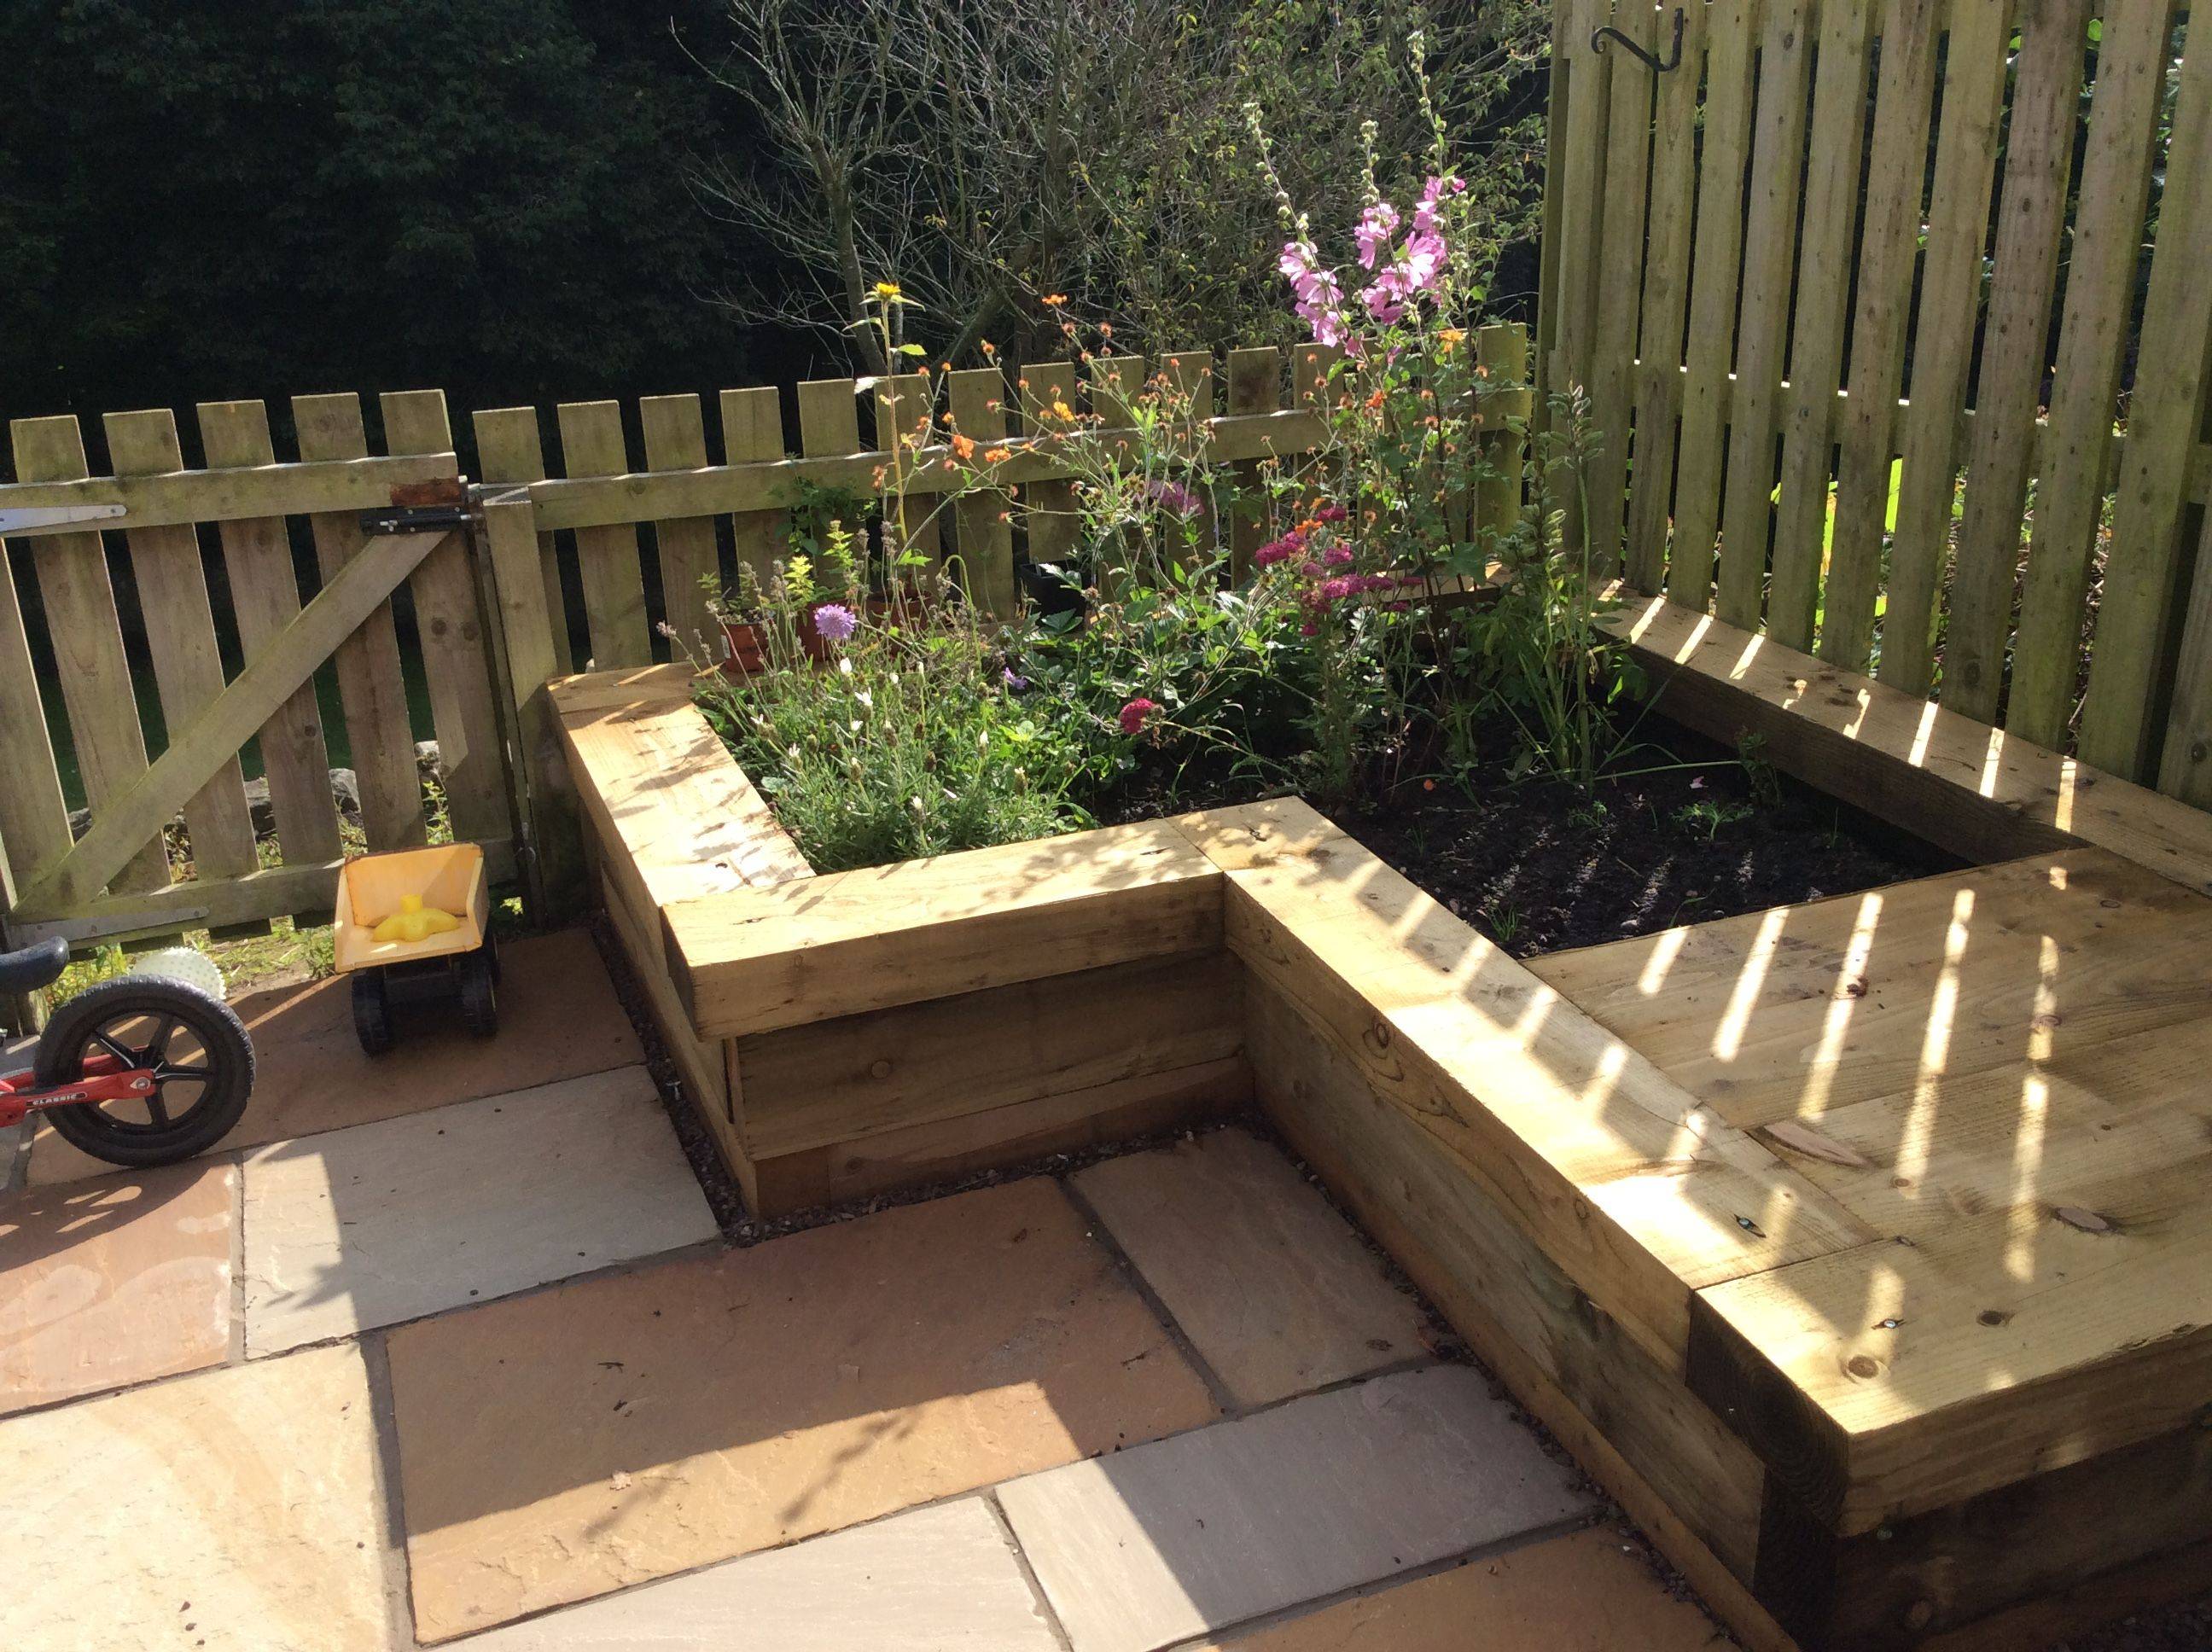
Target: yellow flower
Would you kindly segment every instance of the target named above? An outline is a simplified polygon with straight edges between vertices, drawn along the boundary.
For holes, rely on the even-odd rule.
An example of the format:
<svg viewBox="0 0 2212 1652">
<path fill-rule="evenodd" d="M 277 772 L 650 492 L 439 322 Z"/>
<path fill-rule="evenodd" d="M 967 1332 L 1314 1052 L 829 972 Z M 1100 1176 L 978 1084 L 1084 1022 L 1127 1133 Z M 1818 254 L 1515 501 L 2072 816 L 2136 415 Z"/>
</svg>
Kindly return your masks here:
<svg viewBox="0 0 2212 1652">
<path fill-rule="evenodd" d="M 902 290 L 897 283 L 889 281 L 881 281 L 875 284 L 874 290 L 875 296 L 880 300 L 892 300 L 902 296 Z"/>
<path fill-rule="evenodd" d="M 1441 354 L 1450 354 L 1454 348 L 1464 340 L 1466 335 L 1464 328 L 1446 328 L 1439 331 L 1438 337 L 1442 346 Z"/>
<path fill-rule="evenodd" d="M 1065 422 L 1073 422 L 1076 416 L 1073 411 L 1063 399 L 1055 399 L 1051 405 L 1050 410 L 1054 416 Z"/>
</svg>

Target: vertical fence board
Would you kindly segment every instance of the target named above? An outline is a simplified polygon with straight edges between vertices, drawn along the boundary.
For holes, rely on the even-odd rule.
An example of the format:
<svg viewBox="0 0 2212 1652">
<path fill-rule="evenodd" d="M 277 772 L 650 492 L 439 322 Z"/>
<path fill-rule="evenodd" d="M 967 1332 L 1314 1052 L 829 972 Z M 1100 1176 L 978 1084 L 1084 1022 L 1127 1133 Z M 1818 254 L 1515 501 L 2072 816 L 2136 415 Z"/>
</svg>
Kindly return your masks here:
<svg viewBox="0 0 2212 1652">
<path fill-rule="evenodd" d="M 477 411 L 471 417 L 483 479 L 488 483 L 524 484 L 544 480 L 547 475 L 538 411 L 533 406 Z M 548 531 L 538 536 L 541 574 L 551 631 L 550 641 L 558 671 L 566 674 L 574 670 L 556 537 Z"/>
<path fill-rule="evenodd" d="M 1863 670 L 1869 661 L 1887 528 L 1898 403 L 1902 384 L 1914 273 L 1917 263 L 1943 0 L 1887 0 L 1881 23 L 1881 51 L 1846 395 L 1838 428 L 1835 502 L 1820 633 L 1821 655 L 1847 670 Z"/>
<path fill-rule="evenodd" d="M 1753 50 L 1761 9 L 1759 0 L 1716 0 L 1698 199 L 1686 377 L 1684 381 L 1673 537 L 1667 573 L 1667 596 L 1679 604 L 1704 610 L 1710 604 L 1718 528 L 1722 458 L 1743 240 L 1741 212 L 1753 93 Z"/>
<path fill-rule="evenodd" d="M 1569 80 L 1566 163 L 1559 201 L 1557 230 L 1561 245 L 1559 270 L 1558 361 L 1549 381 L 1556 387 L 1588 386 L 1593 366 L 1599 256 L 1602 238 L 1612 70 L 1621 53 L 1601 53 L 1593 47 L 1594 31 L 1612 22 L 1612 0 L 1559 0 L 1558 11 L 1567 19 L 1564 40 L 1555 43 L 1555 51 L 1563 49 Z"/>
<path fill-rule="evenodd" d="M 732 465 L 781 460 L 787 452 L 780 397 L 775 386 L 723 390 L 719 398 L 726 460 Z M 787 511 L 751 511 L 734 513 L 731 519 L 735 556 L 764 586 L 769 579 L 781 547 L 781 533 L 789 517 Z"/>
<path fill-rule="evenodd" d="M 1212 350 L 1165 352 L 1159 357 L 1159 372 L 1180 395 L 1188 398 L 1190 418 L 1201 422 L 1214 417 L 1217 404 L 1215 362 Z M 1201 555 L 1210 551 L 1217 543 L 1218 522 L 1214 501 L 1208 495 L 1200 495 L 1199 513 L 1194 525 L 1197 546 Z"/>
<path fill-rule="evenodd" d="M 456 530 L 423 559 L 410 577 L 410 591 L 452 829 L 459 841 L 479 841 L 513 835 L 506 758 L 493 692 L 493 668 L 483 607 L 466 536 Z M 387 392 L 380 398 L 389 452 L 395 455 L 451 452 L 453 444 L 443 392 Z"/>
<path fill-rule="evenodd" d="M 1869 0 L 1828 0 L 1820 37 L 1795 322 L 1790 352 L 1790 395 L 1783 428 L 1783 458 L 1768 606 L 1769 632 L 1787 647 L 1802 651 L 1811 646 L 1827 535 L 1832 457 L 1852 267 L 1868 96 Z"/>
<path fill-rule="evenodd" d="M 2005 84 L 2008 25 L 2003 6 L 1973 4 L 1955 11 L 1947 59 L 1922 300 L 1916 327 L 1903 448 L 1905 456 L 1878 674 L 1883 682 L 1911 693 L 1925 692 L 1931 675 L 1933 635 L 1948 546 L 1957 471 L 1954 444 L 1972 357 Z"/>
<path fill-rule="evenodd" d="M 920 450 L 929 444 L 933 437 L 933 387 L 927 373 L 918 372 L 881 379 L 875 388 L 878 448 L 895 456 L 898 475 L 915 468 Z M 943 537 L 939 515 L 942 496 L 924 491 L 907 491 L 902 499 L 895 486 L 882 501 L 886 543 L 890 543 L 898 525 L 903 521 L 908 544 L 902 548 L 915 553 L 932 569 L 944 560 Z"/>
<path fill-rule="evenodd" d="M 1282 404 L 1283 353 L 1272 346 L 1231 349 L 1225 356 L 1226 408 L 1231 416 L 1255 416 L 1277 412 Z M 1230 536 L 1231 577 L 1241 580 L 1251 574 L 1253 552 L 1268 539 L 1268 504 L 1262 484 L 1265 471 L 1261 462 L 1253 460 L 1234 467 L 1237 496 L 1231 514 Z"/>
<path fill-rule="evenodd" d="M 281 854 L 290 864 L 317 864 L 336 859 L 342 851 L 338 820 L 329 778 L 330 762 L 319 707 L 312 680 L 297 690 L 258 732 L 259 748 Z M 242 658 L 250 662 L 298 616 L 301 605 L 286 522 L 281 516 L 224 521 L 218 527 Z M 260 466 L 276 462 L 265 406 L 259 401 L 200 404 L 197 415 L 206 463 L 216 467 Z"/>
<path fill-rule="evenodd" d="M 1641 340 L 1636 390 L 1630 510 L 1625 560 L 1628 580 L 1642 591 L 1657 591 L 1665 577 L 1668 531 L 1681 409 L 1683 360 L 1697 185 L 1697 143 L 1703 70 L 1707 46 L 1707 6 L 1699 4 L 1686 8 L 1682 62 L 1678 70 L 1661 78 L 1657 94 L 1650 197 L 1650 246 L 1643 274 Z"/>
<path fill-rule="evenodd" d="M 335 651 L 334 659 L 368 847 L 376 851 L 418 846 L 426 840 L 420 778 L 393 616 L 388 602 L 381 605 Z M 366 438 L 358 396 L 343 393 L 294 398 L 292 408 L 303 459 L 337 460 L 367 457 Z M 350 513 L 331 511 L 309 517 L 322 581 L 326 585 L 356 556 L 377 556 Z"/>
<path fill-rule="evenodd" d="M 507 679 L 503 690 L 514 710 L 515 744 L 535 860 L 532 891 L 540 920 L 558 915 L 583 888 L 582 852 L 572 791 L 553 781 L 562 763 L 561 734 L 544 683 L 559 670 L 552 642 L 556 630 L 539 556 L 533 508 L 526 498 L 489 503 L 484 509 L 484 545 L 494 600 L 504 638 Z"/>
<path fill-rule="evenodd" d="M 1534 397 L 1528 386 L 1529 340 L 1526 329 L 1519 325 L 1495 325 L 1480 329 L 1476 340 L 1479 367 L 1485 370 L 1486 388 L 1480 417 L 1486 431 L 1486 473 L 1476 489 L 1475 517 L 1478 526 L 1492 533 L 1509 531 L 1517 522 L 1522 507 L 1526 426 L 1534 411 Z"/>
<path fill-rule="evenodd" d="M 13 900 L 15 887 L 30 885 L 70 850 L 72 836 L 12 568 L 4 543 L 0 541 L 0 896 Z"/>
<path fill-rule="evenodd" d="M 2196 38 L 2204 21 L 2192 21 L 2172 131 L 2142 337 L 2154 343 L 2139 358 L 2094 641 L 2094 662 L 2082 715 L 2078 749 L 2084 761 L 2128 778 L 2142 778 L 2154 755 L 2150 722 L 2179 567 L 2187 465 L 2200 431 L 2208 345 L 2212 340 L 2212 52 Z M 2191 649 L 2192 659 L 2206 658 L 2200 643 Z M 2185 762 L 2189 736 L 2177 748 Z"/>
<path fill-rule="evenodd" d="M 1984 722 L 1993 720 L 1999 704 L 2020 562 L 2023 510 L 2033 451 L 2081 88 L 2089 0 L 2037 0 L 2025 18 L 2004 170 L 1994 270 L 1984 332 L 1958 554 L 1944 646 L 1941 697 L 1945 707 Z"/>
<path fill-rule="evenodd" d="M 127 789 L 149 765 L 102 540 L 97 532 L 43 536 L 32 543 L 39 587 L 66 709 L 78 771 L 94 814 Z M 15 421 L 12 428 L 17 477 L 26 482 L 75 480 L 88 474 L 82 436 L 75 416 Z M 171 881 L 165 847 L 158 833 L 113 880 L 118 891 L 161 889 Z"/>
<path fill-rule="evenodd" d="M 633 524 L 623 523 L 577 529 L 575 538 L 587 631 L 594 665 L 600 669 L 651 664 L 651 645 L 637 531 Z M 618 404 L 612 401 L 561 404 L 557 410 L 565 474 L 571 477 L 626 474 L 629 463 Z"/>
<path fill-rule="evenodd" d="M 190 525 L 131 529 L 125 534 L 164 719 L 173 737 L 181 732 L 222 692 L 226 683 L 196 531 Z M 183 806 L 196 872 L 204 876 L 237 877 L 257 869 L 255 841 L 238 758 L 234 754 L 217 767 L 205 785 Z M 119 477 L 155 475 L 184 468 L 173 414 L 165 409 L 106 416 L 105 424 L 113 473 Z"/>
<path fill-rule="evenodd" d="M 1013 568 L 1010 496 L 1002 490 L 990 489 L 962 497 L 955 506 L 962 582 L 970 601 L 983 613 L 1002 618 L 1014 618 L 1019 611 Z M 948 401 L 955 431 L 976 445 L 975 463 L 1008 435 L 1004 379 L 996 367 L 956 371 L 947 375 Z"/>
<path fill-rule="evenodd" d="M 1065 562 L 1076 549 L 1075 501 L 1072 483 L 1065 479 L 1032 483 L 1024 489 L 1029 558 L 1035 562 L 1056 564 Z M 1056 401 L 1072 406 L 1078 392 L 1073 365 L 1064 361 L 1050 361 L 1022 367 L 1018 382 L 1018 404 L 1022 415 L 1021 428 L 1032 437 L 1047 432 L 1053 425 L 1038 416 Z"/>
<path fill-rule="evenodd" d="M 2173 12 L 2172 0 L 2139 0 L 2136 4 L 2106 8 L 2071 249 L 2065 305 L 2014 657 L 2006 727 L 2035 744 L 2056 748 L 2068 727 L 2078 676 L 2085 600 L 2104 495 L 2104 480 L 2128 337 Z"/>
<path fill-rule="evenodd" d="M 1614 43 L 1605 120 L 1604 195 L 1600 216 L 1594 327 L 1587 349 L 1586 380 L 1598 440 L 1587 471 L 1589 519 L 1586 526 L 1592 572 L 1603 578 L 1620 568 L 1632 428 L 1632 371 L 1638 341 L 1638 270 L 1644 259 L 1644 229 L 1655 76 Z M 1657 13 L 1650 3 L 1621 5 L 1615 25 L 1641 48 L 1650 52 L 1657 42 Z"/>
<path fill-rule="evenodd" d="M 654 529 L 666 623 L 673 632 L 677 651 L 699 652 L 715 631 L 706 609 L 703 580 L 718 574 L 719 559 L 713 519 L 705 516 L 655 521 Z M 641 398 L 640 409 L 647 468 L 656 471 L 704 468 L 708 464 L 702 403 L 696 393 Z"/>
<path fill-rule="evenodd" d="M 1753 629 L 1759 626 L 1765 582 L 1777 458 L 1777 404 L 1788 342 L 1790 294 L 1803 164 L 1810 0 L 1771 0 L 1762 39 L 1759 91 L 1753 136 L 1753 162 L 1722 531 L 1717 611 L 1725 623 Z"/>
</svg>

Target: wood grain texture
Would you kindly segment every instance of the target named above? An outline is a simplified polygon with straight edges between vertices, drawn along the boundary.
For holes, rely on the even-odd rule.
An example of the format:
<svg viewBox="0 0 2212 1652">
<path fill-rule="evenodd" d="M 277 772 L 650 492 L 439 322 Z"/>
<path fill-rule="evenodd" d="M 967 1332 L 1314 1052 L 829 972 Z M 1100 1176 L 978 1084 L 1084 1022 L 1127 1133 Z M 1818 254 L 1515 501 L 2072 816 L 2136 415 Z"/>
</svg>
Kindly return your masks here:
<svg viewBox="0 0 2212 1652">
<path fill-rule="evenodd" d="M 673 974 L 702 1036 L 738 1036 L 1109 964 L 1199 951 L 1219 943 L 1220 874 L 1171 825 L 1150 822 L 672 902 L 665 913 Z"/>
<path fill-rule="evenodd" d="M 311 684 L 292 695 L 257 733 L 280 851 L 289 863 L 308 864 L 332 859 L 340 854 L 340 834 L 328 774 L 331 766 L 319 705 Z M 228 519 L 220 525 L 219 533 L 241 653 L 248 659 L 270 645 L 301 610 L 300 590 L 285 517 Z M 255 401 L 202 404 L 197 410 L 203 447 L 210 466 L 250 467 L 275 463 L 265 404 Z"/>
<path fill-rule="evenodd" d="M 751 1101 L 744 1123 L 748 1151 L 761 1160 L 1004 1106 L 1234 1057 L 1243 1044 L 1241 971 L 1218 952 L 1181 959 L 1113 965 L 817 1023 L 737 1040 L 734 1052 Z"/>
<path fill-rule="evenodd" d="M 146 750 L 102 538 L 96 531 L 46 536 L 32 542 L 33 560 L 77 766 L 88 803 L 97 816 L 138 780 L 147 767 Z M 67 481 L 87 475 L 82 435 L 74 416 L 15 421 L 12 429 L 16 473 L 28 482 Z M 158 821 L 152 823 L 118 876 L 118 890 L 159 890 L 170 882 L 170 871 Z"/>
<path fill-rule="evenodd" d="M 362 806 L 363 831 L 371 851 L 420 846 L 426 839 L 422 787 L 394 619 L 388 602 L 337 647 L 333 659 Z M 359 398 L 353 394 L 294 398 L 292 412 L 303 459 L 325 460 L 361 459 L 368 452 Z M 321 580 L 325 587 L 358 557 L 380 558 L 394 540 L 373 544 L 362 534 L 356 513 L 330 510 L 308 516 Z"/>
<path fill-rule="evenodd" d="M 165 723 L 173 737 L 222 694 L 226 682 L 197 531 L 187 525 L 132 529 L 125 535 Z M 258 869 L 256 846 L 239 760 L 234 753 L 216 766 L 204 786 L 183 806 L 198 876 L 236 877 Z M 184 468 L 174 416 L 167 410 L 108 416 L 105 422 L 112 465 L 124 475 L 161 474 Z"/>
<path fill-rule="evenodd" d="M 1707 1284 L 1863 1243 L 1869 1232 L 1766 1150 L 1698 1104 L 1649 1062 L 1352 840 L 1299 828 L 1279 810 L 1266 823 L 1271 844 L 1258 861 L 1236 811 L 1218 811 L 1188 829 L 1201 846 L 1225 834 L 1226 942 L 1263 985 L 1285 993 L 1358 1066 L 1370 1084 L 1429 1132 L 1574 1280 L 1663 1367 L 1679 1370 L 1686 1339 L 1689 1292 Z"/>
</svg>

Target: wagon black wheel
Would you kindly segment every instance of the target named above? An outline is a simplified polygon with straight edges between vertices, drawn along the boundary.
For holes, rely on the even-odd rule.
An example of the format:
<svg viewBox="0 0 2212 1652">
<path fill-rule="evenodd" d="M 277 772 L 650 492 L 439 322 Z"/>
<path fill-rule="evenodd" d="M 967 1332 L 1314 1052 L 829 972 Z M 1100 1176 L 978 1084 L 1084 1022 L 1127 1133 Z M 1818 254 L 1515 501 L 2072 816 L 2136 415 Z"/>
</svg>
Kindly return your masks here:
<svg viewBox="0 0 2212 1652">
<path fill-rule="evenodd" d="M 357 1038 L 365 1053 L 374 1057 L 386 1053 L 392 1048 L 394 1041 L 391 1023 L 389 997 L 385 980 L 380 969 L 368 969 L 354 974 L 351 987 L 351 1005 Z"/>
<path fill-rule="evenodd" d="M 503 972 L 499 945 L 495 937 L 487 932 L 482 951 L 489 961 L 491 976 L 495 987 L 503 986 Z"/>
<path fill-rule="evenodd" d="M 459 1000 L 463 1019 L 470 1032 L 479 1038 L 489 1038 L 496 1033 L 498 1024 L 496 964 L 481 950 L 464 959 L 459 967 Z"/>
<path fill-rule="evenodd" d="M 43 1087 L 64 1087 L 81 1079 L 87 1058 L 105 1055 L 153 1073 L 153 1088 L 146 1096 L 118 1102 L 62 1105 L 43 1114 L 60 1136 L 88 1154 L 119 1166 L 141 1167 L 170 1163 L 204 1151 L 231 1130 L 246 1108 L 255 1075 L 252 1048 L 237 1016 L 220 1000 L 177 982 L 125 976 L 97 985 L 61 1006 L 40 1038 L 35 1060 L 35 1080 Z"/>
</svg>

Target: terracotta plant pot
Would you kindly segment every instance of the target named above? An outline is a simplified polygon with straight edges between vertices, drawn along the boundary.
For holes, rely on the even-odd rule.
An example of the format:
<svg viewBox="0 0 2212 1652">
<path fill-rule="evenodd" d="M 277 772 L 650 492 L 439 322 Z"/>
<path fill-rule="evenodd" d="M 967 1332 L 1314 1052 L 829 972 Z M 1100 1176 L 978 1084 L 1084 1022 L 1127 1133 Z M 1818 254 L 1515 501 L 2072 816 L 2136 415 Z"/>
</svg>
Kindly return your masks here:
<svg viewBox="0 0 2212 1652">
<path fill-rule="evenodd" d="M 726 645 L 726 656 L 720 666 L 726 675 L 741 678 L 760 671 L 766 665 L 765 629 L 757 623 L 725 619 L 720 622 Z"/>
</svg>

